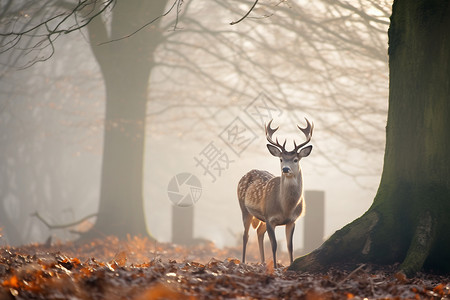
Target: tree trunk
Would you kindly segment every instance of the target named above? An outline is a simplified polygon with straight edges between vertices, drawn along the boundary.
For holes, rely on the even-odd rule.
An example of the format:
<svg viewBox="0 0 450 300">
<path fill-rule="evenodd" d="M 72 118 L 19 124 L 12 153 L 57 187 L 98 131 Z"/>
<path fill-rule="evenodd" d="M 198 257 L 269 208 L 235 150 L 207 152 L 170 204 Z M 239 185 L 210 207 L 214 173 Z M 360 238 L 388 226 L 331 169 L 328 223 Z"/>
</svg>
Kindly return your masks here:
<svg viewBox="0 0 450 300">
<path fill-rule="evenodd" d="M 386 144 L 383 174 L 377 194 L 371 207 L 364 215 L 338 231 L 318 249 L 309 254 L 294 261 L 290 268 L 294 270 L 322 270 L 334 264 L 350 264 L 365 263 L 388 264 L 401 263 L 400 269 L 409 276 L 422 269 L 450 272 L 450 237 L 447 232 L 450 227 L 450 100 L 450 6 L 450 2 L 446 0 L 419 0 L 415 1 L 403 0 L 394 0 L 389 36 L 389 56 L 390 72 L 389 105 L 386 133 Z"/>
<path fill-rule="evenodd" d="M 132 0 L 128 1 L 117 1 L 112 12 L 112 17 L 109 31 L 106 26 L 105 21 L 97 17 L 89 25 L 89 34 L 92 48 L 102 72 L 106 89 L 106 111 L 104 127 L 104 142 L 101 180 L 100 201 L 97 220 L 93 228 L 81 238 L 89 238 L 110 235 L 114 235 L 122 238 L 128 235 L 148 235 L 146 226 L 143 202 L 143 172 L 146 113 L 149 78 L 151 70 L 154 66 L 153 54 L 162 37 L 161 30 L 158 29 L 159 19 L 151 25 L 131 36 L 121 40 L 99 45 L 100 43 L 124 37 L 134 32 L 142 26 L 164 13 L 166 1 L 147 1 Z"/>
<path fill-rule="evenodd" d="M 0 203 L 1 207 L 0 208 L 0 240 L 4 234 L 7 238 L 8 245 L 22 245 L 23 241 L 21 233 L 17 228 L 13 221 L 4 208 L 4 203 Z"/>
</svg>

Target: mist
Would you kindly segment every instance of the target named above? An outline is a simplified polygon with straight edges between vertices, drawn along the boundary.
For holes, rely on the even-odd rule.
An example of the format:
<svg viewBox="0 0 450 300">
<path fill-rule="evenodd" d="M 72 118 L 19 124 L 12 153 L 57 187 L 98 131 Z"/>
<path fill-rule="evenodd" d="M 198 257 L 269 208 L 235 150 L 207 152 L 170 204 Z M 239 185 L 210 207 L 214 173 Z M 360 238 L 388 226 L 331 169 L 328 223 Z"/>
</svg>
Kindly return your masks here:
<svg viewBox="0 0 450 300">
<path fill-rule="evenodd" d="M 280 128 L 275 135 L 281 140 L 287 139 L 287 149 L 293 149 L 293 141 L 305 139 L 296 125 L 305 126 L 305 117 L 314 123 L 311 155 L 301 161 L 305 191 L 324 191 L 324 239 L 365 212 L 371 205 L 380 179 L 384 147 L 388 87 L 387 70 L 387 29 L 391 2 L 371 1 L 351 8 L 338 1 L 261 2 L 248 18 L 235 25 L 228 24 L 238 19 L 249 9 L 251 2 L 211 1 L 207 3 L 185 2 L 178 12 L 171 12 L 140 32 L 126 29 L 114 35 L 112 23 L 114 9 L 105 11 L 104 23 L 110 32 L 107 45 L 92 41 L 87 26 L 56 38 L 51 44 L 41 48 L 36 45 L 32 37 L 22 36 L 20 44 L 1 54 L 0 93 L 0 240 L 2 245 L 43 243 L 48 239 L 64 241 L 76 240 L 96 225 L 102 191 L 113 187 L 101 182 L 105 174 L 105 134 L 110 131 L 130 133 L 129 120 L 119 116 L 115 123 L 106 118 L 111 85 L 105 85 L 105 68 L 98 53 L 109 47 L 124 58 L 136 56 L 133 41 L 144 42 L 155 34 L 151 50 L 145 49 L 150 61 L 148 84 L 146 90 L 145 123 L 130 124 L 143 130 L 144 134 L 135 138 L 143 143 L 142 168 L 139 188 L 133 191 L 141 201 L 147 231 L 159 242 L 171 242 L 173 238 L 173 179 L 182 174 L 188 174 L 200 182 L 193 204 L 193 243 L 210 241 L 219 247 L 241 247 L 243 224 L 236 191 L 240 178 L 252 169 L 266 170 L 279 177 L 281 173 L 279 160 L 267 151 L 264 124 L 271 120 Z M 303 248 L 304 227 L 302 218 L 297 221 L 293 247 Z M 120 168 L 114 167 L 114 183 L 136 180 Z M 162 13 L 151 11 L 155 15 L 133 18 L 136 29 Z M 63 228 L 50 228 L 42 219 L 53 225 L 69 224 L 90 215 L 95 215 L 80 223 Z M 138 91 L 125 88 L 120 91 L 129 102 Z M 131 68 L 122 72 L 134 82 L 140 75 Z M 14 25 L 5 17 L 0 25 L 7 33 Z M 121 105 L 123 116 L 131 115 L 131 110 L 124 101 Z M 41 17 L 34 6 L 24 8 L 32 16 Z M 177 192 L 183 196 L 193 192 L 184 186 Z M 232 130 L 238 130 L 238 141 L 229 137 Z M 277 237 L 284 239 L 283 228 L 277 228 Z M 118 219 L 107 215 L 113 228 Z M 162 12 L 170 11 L 173 3 L 168 2 Z M 121 205 L 128 206 L 129 199 L 123 196 Z M 250 243 L 256 244 L 256 235 L 252 231 Z M 117 41 L 110 41 L 125 35 L 131 36 Z M 2 45 L 7 45 L 7 36 Z"/>
</svg>

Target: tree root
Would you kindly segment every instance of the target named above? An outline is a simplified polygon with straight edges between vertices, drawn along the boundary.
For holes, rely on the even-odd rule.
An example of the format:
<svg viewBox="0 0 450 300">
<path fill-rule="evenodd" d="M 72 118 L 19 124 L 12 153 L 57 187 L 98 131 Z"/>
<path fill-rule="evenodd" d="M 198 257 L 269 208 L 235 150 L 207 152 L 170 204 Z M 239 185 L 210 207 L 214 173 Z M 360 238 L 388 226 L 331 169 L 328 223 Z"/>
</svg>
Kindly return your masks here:
<svg viewBox="0 0 450 300">
<path fill-rule="evenodd" d="M 338 231 L 332 236 L 319 248 L 309 254 L 296 259 L 288 269 L 296 271 L 318 272 L 327 270 L 332 265 L 355 265 L 368 262 L 379 263 L 393 263 L 392 258 L 386 257 L 380 258 L 373 254 L 376 249 L 371 249 L 374 245 L 371 244 L 376 242 L 380 248 L 380 241 L 372 241 L 372 234 L 374 227 L 378 224 L 379 218 L 377 213 L 372 211 Z M 431 213 L 428 211 L 421 214 L 413 235 L 408 246 L 404 249 L 404 259 L 398 256 L 397 259 L 404 260 L 399 269 L 409 278 L 422 269 L 433 248 L 437 235 L 437 229 L 436 222 L 433 218 Z M 379 228 L 379 230 L 388 230 L 385 228 Z"/>
<path fill-rule="evenodd" d="M 321 247 L 306 255 L 295 260 L 289 268 L 290 270 L 299 271 L 305 271 L 314 272 L 326 270 L 330 265 L 337 264 L 345 264 L 352 263 L 359 264 L 364 261 L 371 250 L 372 242 L 371 233 L 380 220 L 377 212 L 371 211 L 335 233 Z"/>
<path fill-rule="evenodd" d="M 405 258 L 403 262 L 400 267 L 400 270 L 408 277 L 412 276 L 416 273 L 421 270 L 423 266 L 425 261 L 428 257 L 433 245 L 436 238 L 436 226 L 430 213 L 426 211 L 420 219 L 416 229 L 409 248 Z"/>
</svg>

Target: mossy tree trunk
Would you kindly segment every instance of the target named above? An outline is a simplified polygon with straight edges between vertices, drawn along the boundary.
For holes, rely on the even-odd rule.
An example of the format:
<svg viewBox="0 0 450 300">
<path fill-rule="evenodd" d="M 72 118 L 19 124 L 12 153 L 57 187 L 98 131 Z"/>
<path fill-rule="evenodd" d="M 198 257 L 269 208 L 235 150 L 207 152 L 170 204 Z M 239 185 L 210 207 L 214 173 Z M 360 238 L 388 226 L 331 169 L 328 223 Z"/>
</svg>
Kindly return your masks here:
<svg viewBox="0 0 450 300">
<path fill-rule="evenodd" d="M 401 263 L 400 268 L 409 276 L 422 269 L 431 269 L 444 272 L 450 272 L 450 237 L 448 233 L 450 223 L 450 0 L 394 0 L 389 33 L 389 57 L 390 77 L 388 118 L 386 132 L 386 144 L 383 173 L 378 192 L 370 209 L 362 216 L 335 233 L 318 249 L 309 254 L 294 261 L 290 269 L 297 270 L 322 270 L 334 264 L 354 264 L 367 262 L 381 264 Z"/>
<path fill-rule="evenodd" d="M 128 0 L 115 3 L 110 19 L 97 17 L 88 26 L 90 42 L 94 54 L 100 66 L 105 84 L 106 94 L 106 107 L 105 111 L 103 156 L 101 174 L 100 201 L 97 219 L 93 228 L 82 236 L 83 239 L 113 235 L 123 238 L 129 235 L 148 235 L 145 219 L 143 200 L 143 174 L 144 152 L 147 99 L 150 73 L 155 64 L 153 54 L 162 38 L 162 32 L 158 28 L 160 19 L 138 32 L 124 39 L 101 45 L 101 43 L 125 37 L 131 34 L 148 22 L 163 14 L 167 1 L 150 1 Z"/>
</svg>

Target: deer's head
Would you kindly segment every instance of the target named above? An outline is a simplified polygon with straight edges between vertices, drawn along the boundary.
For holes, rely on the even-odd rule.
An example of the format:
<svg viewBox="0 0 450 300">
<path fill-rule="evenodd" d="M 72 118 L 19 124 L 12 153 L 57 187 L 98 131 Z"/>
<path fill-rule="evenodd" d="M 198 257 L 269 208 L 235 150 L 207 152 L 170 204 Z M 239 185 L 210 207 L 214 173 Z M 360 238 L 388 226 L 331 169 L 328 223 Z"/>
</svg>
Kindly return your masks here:
<svg viewBox="0 0 450 300">
<path fill-rule="evenodd" d="M 281 168 L 282 176 L 291 177 L 295 177 L 299 174 L 300 170 L 299 161 L 300 163 L 301 158 L 306 157 L 311 153 L 312 149 L 312 145 L 304 146 L 309 143 L 311 139 L 314 126 L 305 118 L 307 124 L 306 128 L 302 128 L 297 125 L 299 129 L 306 137 L 306 141 L 298 145 L 297 146 L 294 139 L 294 150 L 288 152 L 285 147 L 286 145 L 286 139 L 282 146 L 276 137 L 275 142 L 272 137 L 273 133 L 279 129 L 279 127 L 275 128 L 271 128 L 272 119 L 265 128 L 266 138 L 269 143 L 267 147 L 270 153 L 274 156 L 280 158 L 280 164 Z"/>
</svg>

